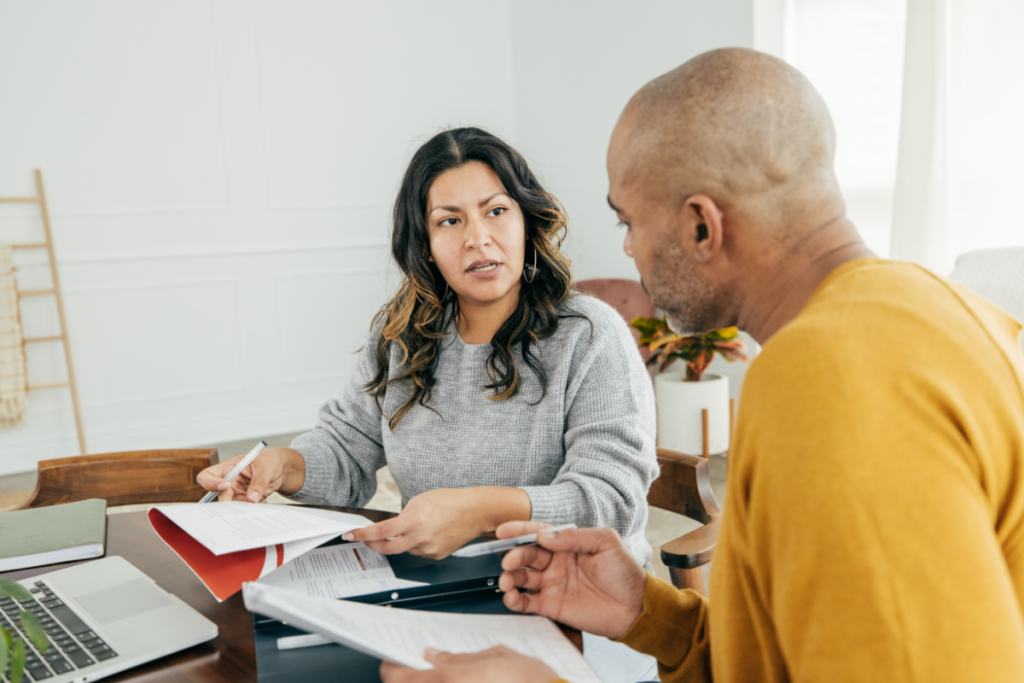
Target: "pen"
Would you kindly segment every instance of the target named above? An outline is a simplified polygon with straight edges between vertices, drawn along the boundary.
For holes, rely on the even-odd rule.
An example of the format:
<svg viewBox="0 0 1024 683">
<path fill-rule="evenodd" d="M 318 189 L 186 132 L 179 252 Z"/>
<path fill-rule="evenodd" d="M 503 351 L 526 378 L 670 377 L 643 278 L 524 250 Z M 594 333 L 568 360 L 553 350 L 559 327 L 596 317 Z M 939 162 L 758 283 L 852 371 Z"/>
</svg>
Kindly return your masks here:
<svg viewBox="0 0 1024 683">
<path fill-rule="evenodd" d="M 225 478 L 225 481 L 230 482 L 234 480 L 243 470 L 251 464 L 267 445 L 265 441 L 260 441 L 228 474 Z M 209 503 L 216 499 L 221 491 L 215 490 L 207 493 L 199 502 L 199 504 Z"/>
<path fill-rule="evenodd" d="M 483 555 L 504 552 L 516 547 L 538 543 L 537 533 L 517 537 L 490 542 L 468 545 L 454 552 L 451 556 L 462 558 L 475 557 Z M 547 532 L 553 532 L 576 528 L 572 523 L 540 530 Z"/>
</svg>

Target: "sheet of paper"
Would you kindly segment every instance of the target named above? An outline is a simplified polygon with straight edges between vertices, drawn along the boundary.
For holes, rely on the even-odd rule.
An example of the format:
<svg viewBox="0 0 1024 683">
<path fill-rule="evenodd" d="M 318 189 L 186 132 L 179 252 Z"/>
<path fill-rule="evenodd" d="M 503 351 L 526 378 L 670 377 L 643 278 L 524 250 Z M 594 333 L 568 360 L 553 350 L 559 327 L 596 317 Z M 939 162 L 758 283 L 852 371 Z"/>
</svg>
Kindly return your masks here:
<svg viewBox="0 0 1024 683">
<path fill-rule="evenodd" d="M 423 670 L 433 668 L 421 656 L 427 647 L 454 653 L 470 653 L 502 645 L 545 662 L 562 678 L 579 683 L 601 683 L 580 653 L 551 621 L 543 617 L 516 615 L 469 615 L 406 610 L 339 600 L 313 597 L 258 583 L 248 583 L 242 588 L 246 608 L 284 621 L 298 628 L 324 636 L 342 644 L 375 657 Z"/>
<path fill-rule="evenodd" d="M 238 502 L 227 502 L 185 506 L 159 506 L 155 508 L 217 556 L 244 550 L 294 542 L 320 537 L 331 537 L 372 524 L 363 516 L 283 505 L 257 504 Z"/>
<path fill-rule="evenodd" d="M 340 598 L 395 589 L 401 587 L 386 557 L 360 543 L 329 546 L 312 550 L 287 562 L 259 579 L 261 584 L 295 591 L 317 597 Z"/>
</svg>

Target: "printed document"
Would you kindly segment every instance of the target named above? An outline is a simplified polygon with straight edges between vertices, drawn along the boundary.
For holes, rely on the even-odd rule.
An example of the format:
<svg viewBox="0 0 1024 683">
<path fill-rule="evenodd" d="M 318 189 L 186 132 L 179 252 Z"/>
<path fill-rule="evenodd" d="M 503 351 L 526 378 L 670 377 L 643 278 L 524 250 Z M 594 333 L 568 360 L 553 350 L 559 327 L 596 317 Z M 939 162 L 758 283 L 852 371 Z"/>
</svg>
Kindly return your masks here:
<svg viewBox="0 0 1024 683">
<path fill-rule="evenodd" d="M 259 579 L 260 584 L 294 591 L 317 597 L 340 598 L 395 589 L 400 585 L 385 555 L 371 549 L 359 542 L 314 549 L 285 563 Z"/>
<path fill-rule="evenodd" d="M 471 653 L 502 645 L 545 662 L 562 678 L 577 683 L 601 683 L 578 650 L 550 620 L 538 616 L 453 614 L 400 609 L 310 596 L 258 583 L 246 583 L 242 589 L 246 608 L 286 622 L 295 627 L 324 636 L 335 642 L 375 657 L 421 670 L 433 668 L 422 656 L 426 647 L 454 653 Z"/>
<path fill-rule="evenodd" d="M 257 504 L 231 501 L 212 504 L 183 506 L 159 506 L 154 508 L 217 556 L 240 551 L 319 538 L 323 538 L 315 546 L 331 538 L 372 523 L 363 516 L 283 505 Z"/>
</svg>

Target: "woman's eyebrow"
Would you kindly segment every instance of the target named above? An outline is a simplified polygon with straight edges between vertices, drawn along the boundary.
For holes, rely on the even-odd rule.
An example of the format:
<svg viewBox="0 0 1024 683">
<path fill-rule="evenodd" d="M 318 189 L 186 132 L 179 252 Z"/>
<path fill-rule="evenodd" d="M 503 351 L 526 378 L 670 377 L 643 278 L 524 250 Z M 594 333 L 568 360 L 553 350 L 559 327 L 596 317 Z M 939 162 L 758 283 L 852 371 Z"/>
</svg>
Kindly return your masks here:
<svg viewBox="0 0 1024 683">
<path fill-rule="evenodd" d="M 461 211 L 460 207 L 452 205 L 444 205 L 442 206 L 438 206 L 433 208 L 428 211 L 428 215 L 436 211 L 441 210 L 456 213 Z M 497 191 L 485 197 L 479 204 L 479 207 L 483 207 L 494 199 L 499 196 L 507 196 L 506 192 L 502 191 Z"/>
<path fill-rule="evenodd" d="M 503 191 L 496 191 L 482 200 L 479 204 L 481 208 L 490 202 L 495 198 L 499 196 L 503 195 L 507 197 L 507 194 Z"/>
<path fill-rule="evenodd" d="M 451 205 L 446 205 L 442 206 L 438 206 L 433 208 L 428 211 L 428 215 L 438 210 L 442 210 L 450 212 L 457 213 L 461 210 L 459 207 Z"/>
</svg>

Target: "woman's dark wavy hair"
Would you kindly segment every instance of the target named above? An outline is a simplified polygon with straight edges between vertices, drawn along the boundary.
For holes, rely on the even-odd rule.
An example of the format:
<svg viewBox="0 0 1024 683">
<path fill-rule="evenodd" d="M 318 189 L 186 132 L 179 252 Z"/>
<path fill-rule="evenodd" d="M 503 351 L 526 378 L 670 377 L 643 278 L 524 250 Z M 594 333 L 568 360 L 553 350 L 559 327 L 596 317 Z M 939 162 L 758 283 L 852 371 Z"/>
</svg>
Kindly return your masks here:
<svg viewBox="0 0 1024 683">
<path fill-rule="evenodd" d="M 393 415 L 386 416 L 392 431 L 415 404 L 429 408 L 440 346 L 449 322 L 458 314 L 458 297 L 449 294 L 447 285 L 436 265 L 428 260 L 430 249 L 426 220 L 427 195 L 434 180 L 443 173 L 474 161 L 484 163 L 496 172 L 508 195 L 515 200 L 523 212 L 526 238 L 525 262 L 532 265 L 535 250 L 537 267 L 532 283 L 522 282 L 517 307 L 493 337 L 487 363 L 492 401 L 513 397 L 520 389 L 520 375 L 512 349 L 518 345 L 524 362 L 537 376 L 546 392 L 546 372 L 534 349 L 538 341 L 551 336 L 558 328 L 557 306 L 572 295 L 570 261 L 560 250 L 568 220 L 559 202 L 543 188 L 521 155 L 498 137 L 481 129 L 468 127 L 448 130 L 434 136 L 415 153 L 404 176 L 393 211 L 392 255 L 405 276 L 394 298 L 375 316 L 374 325 L 383 322 L 375 350 L 378 372 L 364 387 L 383 415 L 382 402 L 391 384 L 406 384 L 411 390 L 409 397 Z M 401 360 L 393 377 L 390 356 L 393 347 L 401 348 Z"/>
</svg>

